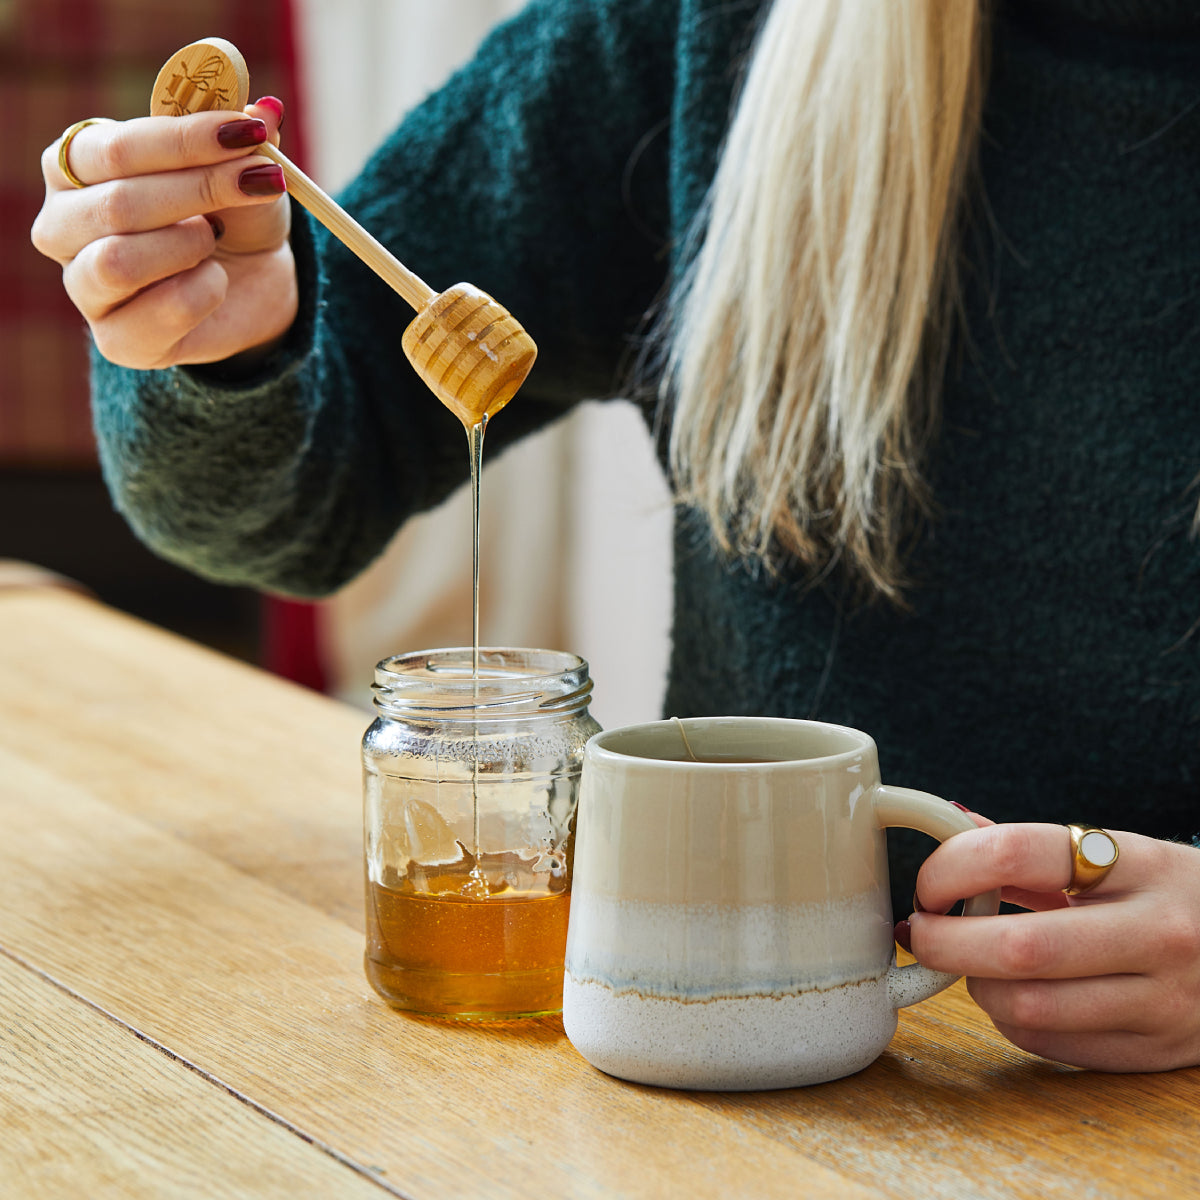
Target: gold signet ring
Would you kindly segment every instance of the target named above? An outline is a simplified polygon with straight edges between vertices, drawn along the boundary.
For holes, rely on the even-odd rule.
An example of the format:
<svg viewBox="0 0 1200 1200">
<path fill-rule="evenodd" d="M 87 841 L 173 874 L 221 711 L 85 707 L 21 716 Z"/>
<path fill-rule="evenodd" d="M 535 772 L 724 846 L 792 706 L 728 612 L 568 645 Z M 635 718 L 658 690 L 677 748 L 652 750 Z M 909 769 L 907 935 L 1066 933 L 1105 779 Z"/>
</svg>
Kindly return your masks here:
<svg viewBox="0 0 1200 1200">
<path fill-rule="evenodd" d="M 108 118 L 89 118 L 74 123 L 65 130 L 61 138 L 58 151 L 58 165 L 63 174 L 72 185 L 77 188 L 89 186 L 75 174 L 69 164 L 69 151 L 70 145 L 76 135 L 84 128 L 94 124 L 107 122 Z"/>
<path fill-rule="evenodd" d="M 1072 824 L 1067 826 L 1070 837 L 1071 859 L 1071 877 L 1068 886 L 1063 890 L 1068 895 L 1077 895 L 1087 892 L 1101 882 L 1115 864 L 1119 856 L 1119 849 L 1115 840 L 1109 833 L 1095 826 L 1083 824 Z"/>
</svg>

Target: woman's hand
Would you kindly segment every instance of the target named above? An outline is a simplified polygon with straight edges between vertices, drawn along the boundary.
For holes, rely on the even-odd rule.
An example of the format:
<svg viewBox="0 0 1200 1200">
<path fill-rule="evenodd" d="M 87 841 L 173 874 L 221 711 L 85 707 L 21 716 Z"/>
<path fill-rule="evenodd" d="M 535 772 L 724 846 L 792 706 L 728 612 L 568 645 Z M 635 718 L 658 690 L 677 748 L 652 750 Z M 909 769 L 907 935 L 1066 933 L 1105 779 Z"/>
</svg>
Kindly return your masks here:
<svg viewBox="0 0 1200 1200">
<path fill-rule="evenodd" d="M 145 369 L 222 360 L 252 349 L 271 347 L 288 331 L 298 309 L 295 270 L 288 239 L 289 215 L 281 169 L 253 150 L 276 135 L 283 108 L 267 97 L 243 112 L 210 112 L 174 118 L 156 117 L 93 124 L 81 129 L 70 143 L 67 160 L 74 175 L 88 186 L 75 187 L 59 167 L 57 141 L 41 156 L 47 196 L 31 231 L 35 248 L 62 265 L 65 290 L 88 322 L 100 353 L 118 365 Z"/>
<path fill-rule="evenodd" d="M 1048 824 L 989 825 L 949 839 L 928 857 L 918 876 L 917 902 L 921 909 L 910 918 L 911 949 L 919 961 L 933 968 L 967 976 L 969 992 L 1006 1038 L 1027 1051 L 1064 1063 L 1106 1071 L 1153 1071 L 1200 1064 L 1200 849 L 1123 832 L 1112 832 L 1121 854 L 1109 873 L 1090 892 L 1069 898 L 1061 892 L 1070 882 L 1072 856 L 1067 828 Z M 999 886 L 1004 900 L 1034 911 L 971 919 L 941 916 L 960 898 Z"/>
</svg>

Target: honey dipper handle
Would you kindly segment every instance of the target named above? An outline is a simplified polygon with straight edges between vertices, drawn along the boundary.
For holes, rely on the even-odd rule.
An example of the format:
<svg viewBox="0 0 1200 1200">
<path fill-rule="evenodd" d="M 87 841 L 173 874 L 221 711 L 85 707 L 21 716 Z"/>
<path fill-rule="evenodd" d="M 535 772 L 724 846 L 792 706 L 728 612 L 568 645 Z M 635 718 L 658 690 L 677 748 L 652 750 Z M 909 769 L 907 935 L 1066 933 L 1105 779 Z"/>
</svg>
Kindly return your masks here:
<svg viewBox="0 0 1200 1200">
<path fill-rule="evenodd" d="M 300 203 L 337 238 L 419 312 L 437 295 L 425 282 L 407 268 L 376 239 L 270 142 L 257 148 L 257 152 L 271 158 L 283 169 L 289 192 Z"/>
</svg>

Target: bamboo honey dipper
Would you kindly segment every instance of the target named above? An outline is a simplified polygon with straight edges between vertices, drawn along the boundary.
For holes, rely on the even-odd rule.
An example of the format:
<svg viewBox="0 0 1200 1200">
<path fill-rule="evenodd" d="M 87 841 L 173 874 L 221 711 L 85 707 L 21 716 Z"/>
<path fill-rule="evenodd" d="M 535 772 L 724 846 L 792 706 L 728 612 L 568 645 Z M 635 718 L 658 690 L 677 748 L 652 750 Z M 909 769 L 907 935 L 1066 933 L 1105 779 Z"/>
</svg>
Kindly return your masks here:
<svg viewBox="0 0 1200 1200">
<path fill-rule="evenodd" d="M 290 194 L 416 310 L 417 315 L 402 334 L 402 348 L 415 370 L 438 398 L 470 430 L 508 404 L 527 376 L 537 354 L 536 344 L 517 320 L 488 294 L 470 284 L 460 283 L 438 294 L 397 259 L 390 252 L 269 141 L 256 149 L 282 167 Z M 229 41 L 213 37 L 188 44 L 171 57 L 158 73 L 151 101 L 151 115 L 181 115 L 212 110 L 244 110 L 249 98 L 249 75 L 243 56 Z"/>
</svg>

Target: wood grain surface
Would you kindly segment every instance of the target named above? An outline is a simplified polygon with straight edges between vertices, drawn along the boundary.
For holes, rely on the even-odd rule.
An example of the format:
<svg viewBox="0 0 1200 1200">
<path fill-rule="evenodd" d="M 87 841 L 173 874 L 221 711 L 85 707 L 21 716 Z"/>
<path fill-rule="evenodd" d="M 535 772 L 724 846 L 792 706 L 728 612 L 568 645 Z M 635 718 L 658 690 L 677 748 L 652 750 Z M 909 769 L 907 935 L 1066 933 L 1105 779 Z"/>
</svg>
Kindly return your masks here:
<svg viewBox="0 0 1200 1200">
<path fill-rule="evenodd" d="M 21 963 L 0 955 L 0 1011 L 4 1012 L 3 1062 L 4 1086 L 0 1094 L 0 1120 L 5 1134 L 0 1152 L 0 1195 L 115 1197 L 124 1200 L 162 1196 L 167 1190 L 193 1194 L 292 1197 L 303 1191 L 372 1199 L 380 1194 L 373 1178 L 355 1178 L 357 1168 L 297 1137 L 293 1130 L 246 1104 L 115 1019 Z M 189 1132 L 185 1140 L 176 1135 L 181 1123 Z"/>
<path fill-rule="evenodd" d="M 592 1070 L 571 1048 L 557 1020 L 470 1027 L 416 1019 L 391 1011 L 369 990 L 362 972 L 359 738 L 370 716 L 208 652 L 61 588 L 0 591 L 0 1195 L 303 1195 L 496 1196 L 1179 1197 L 1200 1193 L 1200 1070 L 1140 1076 L 1099 1075 L 1046 1064 L 1007 1045 L 973 1005 L 961 984 L 903 1015 L 895 1042 L 873 1066 L 853 1078 L 812 1088 L 736 1095 L 673 1092 L 621 1083 Z M 119 1190 L 134 1175 L 141 1190 Z"/>
</svg>

